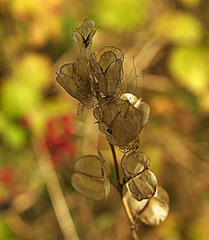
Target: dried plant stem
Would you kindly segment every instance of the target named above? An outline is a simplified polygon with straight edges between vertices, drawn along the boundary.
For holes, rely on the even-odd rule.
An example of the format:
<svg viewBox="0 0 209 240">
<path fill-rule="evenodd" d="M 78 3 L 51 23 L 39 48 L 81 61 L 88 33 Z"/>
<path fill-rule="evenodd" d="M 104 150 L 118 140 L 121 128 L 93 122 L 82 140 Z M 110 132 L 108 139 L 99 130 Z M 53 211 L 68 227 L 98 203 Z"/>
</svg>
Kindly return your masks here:
<svg viewBox="0 0 209 240">
<path fill-rule="evenodd" d="M 114 145 L 110 144 L 110 147 L 112 152 L 114 163 L 116 174 L 117 179 L 117 183 L 116 187 L 120 194 L 122 202 L 124 209 L 129 221 L 131 227 L 131 231 L 133 240 L 138 240 L 138 237 L 136 233 L 136 225 L 131 213 L 131 212 L 125 197 L 124 197 L 122 192 L 123 186 L 120 182 L 120 175 L 118 165 L 117 159 L 115 151 Z M 115 187 L 115 184 L 114 185 Z"/>
<path fill-rule="evenodd" d="M 37 156 L 37 160 L 42 174 L 52 203 L 55 213 L 56 216 L 65 240 L 79 240 L 74 224 L 67 205 L 66 201 L 59 182 L 56 172 L 53 165 L 51 161 L 50 153 L 46 150 L 46 154 L 44 156 Z M 37 155 L 38 151 L 34 144 L 33 143 L 35 152 Z M 46 145 L 45 146 L 45 150 L 46 148 L 47 149 Z"/>
<path fill-rule="evenodd" d="M 117 159 L 114 146 L 115 145 L 109 144 L 112 152 L 114 163 L 116 174 L 118 187 L 122 186 L 121 185 L 120 182 L 120 177 L 119 170 L 118 166 Z"/>
<path fill-rule="evenodd" d="M 138 237 L 136 233 L 136 225 L 134 220 L 130 211 L 130 209 L 127 202 L 125 197 L 122 197 L 122 203 L 125 211 L 130 223 L 132 236 L 133 240 L 138 240 Z"/>
</svg>

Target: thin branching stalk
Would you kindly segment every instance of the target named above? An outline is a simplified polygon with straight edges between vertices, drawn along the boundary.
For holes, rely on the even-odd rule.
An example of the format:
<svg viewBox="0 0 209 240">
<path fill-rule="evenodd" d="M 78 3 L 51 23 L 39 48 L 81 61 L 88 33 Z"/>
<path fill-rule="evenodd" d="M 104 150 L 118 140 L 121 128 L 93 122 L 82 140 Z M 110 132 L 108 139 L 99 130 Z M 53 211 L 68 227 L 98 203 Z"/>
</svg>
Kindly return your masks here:
<svg viewBox="0 0 209 240">
<path fill-rule="evenodd" d="M 120 174 L 117 159 L 115 150 L 114 145 L 110 144 L 111 151 L 113 156 L 114 163 L 116 174 L 117 180 L 117 184 L 115 185 L 114 183 L 114 185 L 117 189 L 121 197 L 122 203 L 123 206 L 128 219 L 130 224 L 130 227 L 132 235 L 133 240 L 139 240 L 137 235 L 136 232 L 136 225 L 131 213 L 131 212 L 125 197 L 123 195 L 123 186 L 120 182 Z"/>
<path fill-rule="evenodd" d="M 115 150 L 114 145 L 110 144 L 109 143 L 113 157 L 115 170 L 116 174 L 117 181 L 117 185 L 121 193 L 122 187 L 120 181 L 120 175 L 118 165 L 116 154 Z"/>
</svg>

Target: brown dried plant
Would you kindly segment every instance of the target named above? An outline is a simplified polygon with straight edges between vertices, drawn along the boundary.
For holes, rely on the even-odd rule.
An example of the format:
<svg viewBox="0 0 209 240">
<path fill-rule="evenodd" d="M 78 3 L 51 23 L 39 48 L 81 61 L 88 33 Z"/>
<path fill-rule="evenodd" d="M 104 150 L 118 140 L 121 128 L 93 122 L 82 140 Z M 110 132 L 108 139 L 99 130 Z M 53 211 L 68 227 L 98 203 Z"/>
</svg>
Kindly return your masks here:
<svg viewBox="0 0 209 240">
<path fill-rule="evenodd" d="M 118 48 L 112 46 L 103 48 L 98 54 L 91 53 L 92 39 L 96 32 L 96 25 L 94 21 L 90 19 L 86 19 L 80 27 L 73 32 L 73 40 L 80 46 L 80 56 L 75 62 L 65 64 L 61 67 L 57 77 L 57 82 L 73 97 L 77 99 L 80 103 L 78 110 L 78 115 L 82 114 L 83 106 L 93 109 L 93 114 L 97 121 L 100 131 L 105 134 L 112 152 L 117 179 L 115 183 L 111 178 L 109 161 L 105 160 L 100 151 L 97 155 L 89 155 L 81 156 L 76 162 L 74 166 L 74 172 L 71 179 L 71 183 L 76 190 L 81 193 L 96 200 L 107 198 L 110 190 L 110 184 L 113 184 L 117 189 L 121 197 L 122 203 L 130 223 L 132 236 L 134 240 L 138 239 L 138 235 L 136 227 L 136 219 L 140 219 L 144 224 L 151 225 L 158 225 L 166 219 L 169 211 L 169 198 L 167 193 L 163 188 L 158 185 L 158 181 L 156 176 L 153 172 L 149 170 L 150 164 L 150 160 L 148 156 L 139 151 L 139 134 L 148 121 L 150 112 L 149 105 L 130 93 L 122 93 L 123 77 L 123 69 L 124 53 Z M 116 157 L 115 146 L 122 150 L 124 153 L 119 165 Z M 122 168 L 123 176 L 120 175 L 119 168 Z"/>
</svg>

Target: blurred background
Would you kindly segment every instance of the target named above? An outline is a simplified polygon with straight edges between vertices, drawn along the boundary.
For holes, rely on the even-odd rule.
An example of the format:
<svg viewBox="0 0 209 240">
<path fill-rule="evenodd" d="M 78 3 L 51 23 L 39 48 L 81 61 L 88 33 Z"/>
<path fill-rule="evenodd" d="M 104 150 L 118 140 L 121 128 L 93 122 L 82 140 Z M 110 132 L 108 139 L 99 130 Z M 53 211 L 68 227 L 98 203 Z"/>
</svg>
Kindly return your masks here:
<svg viewBox="0 0 209 240">
<path fill-rule="evenodd" d="M 99 149 L 108 161 L 112 161 L 109 149 L 104 136 L 100 133 L 90 110 L 86 110 L 80 117 L 76 116 L 78 102 L 68 95 L 56 82 L 56 73 L 63 64 L 74 60 L 79 54 L 79 48 L 71 39 L 73 29 L 80 26 L 85 18 L 92 18 L 99 27 L 93 41 L 92 51 L 96 52 L 106 45 L 112 45 L 120 48 L 125 52 L 124 79 L 126 88 L 149 104 L 151 108 L 150 120 L 142 132 L 140 149 L 151 158 L 151 170 L 155 172 L 161 185 L 167 190 L 170 196 L 170 214 L 164 223 L 157 227 L 147 227 L 138 222 L 140 240 L 209 240 L 209 234 L 209 101 L 209 0 L 85 0 L 29 0 L 0 0 L 0 212 L 0 240 L 62 240 L 79 239 L 83 240 L 110 239 L 126 240 L 131 239 L 128 221 L 121 206 L 119 196 L 113 188 L 107 200 L 94 201 L 76 192 L 71 186 L 70 176 L 75 159 L 84 154 L 95 154 Z M 118 159 L 123 155 L 117 151 Z"/>
</svg>

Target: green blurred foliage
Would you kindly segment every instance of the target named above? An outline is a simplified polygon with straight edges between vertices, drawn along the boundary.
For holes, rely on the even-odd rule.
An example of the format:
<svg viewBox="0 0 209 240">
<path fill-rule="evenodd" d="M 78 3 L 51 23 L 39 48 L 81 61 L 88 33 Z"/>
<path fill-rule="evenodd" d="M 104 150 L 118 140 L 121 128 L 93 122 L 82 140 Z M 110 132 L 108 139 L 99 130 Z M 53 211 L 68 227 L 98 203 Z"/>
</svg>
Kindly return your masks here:
<svg viewBox="0 0 209 240">
<path fill-rule="evenodd" d="M 96 0 L 93 4 L 94 6 L 90 12 L 93 16 L 95 16 L 100 26 L 101 24 L 102 28 L 105 28 L 110 29 L 114 29 L 115 32 L 125 31 L 136 28 L 137 26 L 141 26 L 145 23 L 146 17 L 146 6 L 148 5 L 149 1 L 141 0 L 132 0 L 128 1 L 124 0 L 117 0 L 113 1 L 109 0 Z"/>
<path fill-rule="evenodd" d="M 154 34 L 162 40 L 169 41 L 177 45 L 193 45 L 202 39 L 203 35 L 203 30 L 200 21 L 196 18 L 190 14 L 185 12 L 179 11 L 171 11 L 169 12 L 163 13 L 162 15 L 158 17 L 152 25 L 151 28 Z"/>
<path fill-rule="evenodd" d="M 18 240 L 18 239 L 14 234 L 4 222 L 0 217 L 0 238 L 3 239 L 14 240 Z"/>
<path fill-rule="evenodd" d="M 129 80 L 140 88 L 136 92 L 137 97 L 142 97 L 151 107 L 150 120 L 141 137 L 141 150 L 151 158 L 151 169 L 157 173 L 160 182 L 170 194 L 171 208 L 169 218 L 157 228 L 148 228 L 139 224 L 140 239 L 147 240 L 159 239 L 182 240 L 208 240 L 209 195 L 208 190 L 209 180 L 208 176 L 209 164 L 208 160 L 209 110 L 209 72 L 208 68 L 209 52 L 209 23 L 208 19 L 209 5 L 207 0 L 162 0 L 158 1 L 132 0 L 113 1 L 107 0 L 47 0 L 43 1 L 31 0 L 0 0 L 0 151 L 0 239 L 9 240 L 21 240 L 28 239 L 28 232 L 31 239 L 64 239 L 58 223 L 37 162 L 37 151 L 46 136 L 46 130 L 53 118 L 69 114 L 74 121 L 71 142 L 78 146 L 78 157 L 82 154 L 95 154 L 98 149 L 102 151 L 107 160 L 111 160 L 104 138 L 96 129 L 91 113 L 87 110 L 80 118 L 76 118 L 77 103 L 60 88 L 55 80 L 57 72 L 61 65 L 77 57 L 79 52 L 77 45 L 72 43 L 72 29 L 78 27 L 85 18 L 93 18 L 99 27 L 93 42 L 93 49 L 98 50 L 107 43 L 121 48 L 125 53 L 125 83 Z M 76 156 L 72 156 L 68 161 L 62 161 L 56 171 L 69 206 L 80 239 L 130 239 L 129 226 L 122 208 L 118 204 L 120 200 L 113 188 L 107 201 L 92 202 L 74 191 L 70 183 L 70 172 Z M 137 81 L 130 73 L 135 72 L 134 67 L 139 76 Z M 15 171 L 13 181 L 8 167 Z M 62 127 L 55 132 L 55 137 L 63 131 Z M 117 155 L 123 156 L 118 150 Z"/>
</svg>

